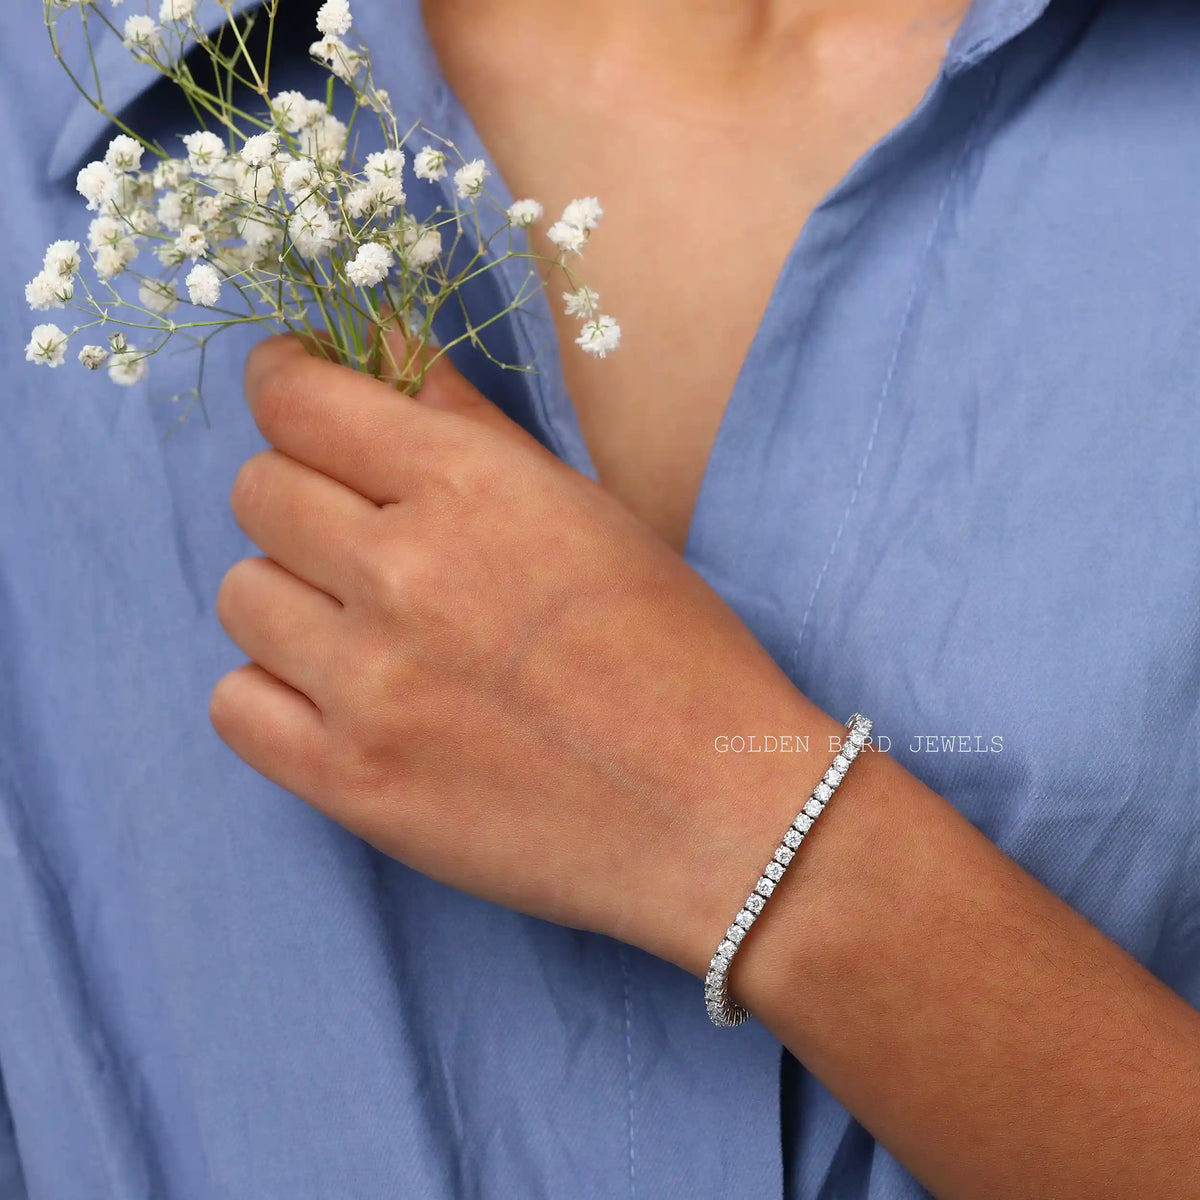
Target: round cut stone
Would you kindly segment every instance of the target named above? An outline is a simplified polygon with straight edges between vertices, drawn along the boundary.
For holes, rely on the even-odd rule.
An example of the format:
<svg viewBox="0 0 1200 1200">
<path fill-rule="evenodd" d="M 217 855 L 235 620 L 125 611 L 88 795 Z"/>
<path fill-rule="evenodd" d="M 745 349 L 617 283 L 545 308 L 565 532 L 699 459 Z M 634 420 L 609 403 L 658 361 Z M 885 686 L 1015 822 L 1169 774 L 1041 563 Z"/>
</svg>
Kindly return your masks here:
<svg viewBox="0 0 1200 1200">
<path fill-rule="evenodd" d="M 818 817 L 823 809 L 823 804 L 815 797 L 808 799 L 803 810 L 810 818 Z"/>
<path fill-rule="evenodd" d="M 815 797 L 823 804 L 828 802 L 833 793 L 832 789 L 826 782 L 819 783 L 814 791 Z"/>
<path fill-rule="evenodd" d="M 838 771 L 835 767 L 831 766 L 824 776 L 824 782 L 831 787 L 836 787 L 841 781 L 843 772 Z"/>
<path fill-rule="evenodd" d="M 736 923 L 728 928 L 726 932 L 725 939 L 736 945 L 744 938 L 746 930 Z"/>
<path fill-rule="evenodd" d="M 785 867 L 789 865 L 794 856 L 794 851 L 784 844 L 775 850 L 774 859 Z"/>
<path fill-rule="evenodd" d="M 793 827 L 802 834 L 807 832 L 811 827 L 814 819 L 806 812 L 802 812 L 793 823 Z"/>
<path fill-rule="evenodd" d="M 719 945 L 716 953 L 727 960 L 732 957 L 735 952 L 736 948 L 735 944 L 727 940 L 723 939 Z"/>
<path fill-rule="evenodd" d="M 855 728 L 849 735 L 848 741 L 857 748 L 861 748 L 864 744 L 866 740 L 866 736 L 859 728 Z"/>
<path fill-rule="evenodd" d="M 764 904 L 764 899 L 762 895 L 754 894 L 747 899 L 745 906 L 747 910 L 756 915 L 761 912 Z"/>
<path fill-rule="evenodd" d="M 771 896 L 775 887 L 775 881 L 765 876 L 758 880 L 755 890 L 761 897 L 766 898 Z"/>
<path fill-rule="evenodd" d="M 768 864 L 764 870 L 764 876 L 776 882 L 780 880 L 784 873 L 784 868 L 778 861 L 773 861 Z"/>
<path fill-rule="evenodd" d="M 795 828 L 790 828 L 784 836 L 784 842 L 787 847 L 793 850 L 797 849 L 803 840 L 803 834 Z"/>
<path fill-rule="evenodd" d="M 850 760 L 846 758 L 843 754 L 839 754 L 834 760 L 832 765 L 834 769 L 840 772 L 844 775 L 850 764 Z"/>
<path fill-rule="evenodd" d="M 755 914 L 746 909 L 740 911 L 735 919 L 735 923 L 744 929 L 749 929 L 755 921 Z"/>
</svg>

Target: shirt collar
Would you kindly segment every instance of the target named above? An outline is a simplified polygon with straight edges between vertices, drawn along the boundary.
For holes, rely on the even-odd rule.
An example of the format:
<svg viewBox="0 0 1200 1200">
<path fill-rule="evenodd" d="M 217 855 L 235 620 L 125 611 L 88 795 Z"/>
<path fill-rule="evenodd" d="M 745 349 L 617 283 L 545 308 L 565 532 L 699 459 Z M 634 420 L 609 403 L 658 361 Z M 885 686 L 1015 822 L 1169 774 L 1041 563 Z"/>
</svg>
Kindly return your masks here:
<svg viewBox="0 0 1200 1200">
<path fill-rule="evenodd" d="M 121 41 L 105 29 L 99 37 L 94 34 L 96 70 L 103 86 L 106 108 L 118 116 L 162 78 L 153 66 L 137 61 Z M 46 170 L 49 180 L 60 180 L 72 173 L 95 143 L 104 136 L 110 125 L 109 119 L 97 111 L 85 97 L 78 96 L 63 124 L 50 154 Z M 229 15 L 217 0 L 200 0 L 196 7 L 197 21 L 209 34 L 214 33 L 229 19 Z M 262 6 L 263 0 L 232 0 L 232 15 L 242 15 Z"/>
<path fill-rule="evenodd" d="M 975 0 L 949 43 L 942 71 L 950 76 L 974 66 L 1029 27 L 1047 8 L 1052 0 Z M 386 39 L 392 53 L 410 54 L 421 81 L 432 94 L 414 95 L 422 90 L 416 87 L 403 98 L 419 105 L 422 99 L 438 111 L 445 106 L 447 89 L 441 81 L 417 0 L 404 0 L 389 6 Z M 119 40 L 110 35 L 100 40 L 95 55 L 109 110 L 119 115 L 161 78 L 154 68 L 137 62 Z M 62 180 L 80 165 L 91 147 L 104 136 L 110 122 L 80 96 L 65 120 L 48 160 L 47 175 L 52 180 Z M 210 34 L 229 18 L 218 0 L 200 0 L 197 19 Z M 232 13 L 240 16 L 261 7 L 263 0 L 232 0 Z M 372 44 L 371 30 L 365 28 L 368 44 Z M 374 4 L 365 10 L 374 14 Z M 426 120 L 436 115 L 427 111 Z"/>
<path fill-rule="evenodd" d="M 942 71 L 948 75 L 954 75 L 980 62 L 1032 25 L 1049 6 L 1052 0 L 974 0 L 949 43 Z"/>
</svg>

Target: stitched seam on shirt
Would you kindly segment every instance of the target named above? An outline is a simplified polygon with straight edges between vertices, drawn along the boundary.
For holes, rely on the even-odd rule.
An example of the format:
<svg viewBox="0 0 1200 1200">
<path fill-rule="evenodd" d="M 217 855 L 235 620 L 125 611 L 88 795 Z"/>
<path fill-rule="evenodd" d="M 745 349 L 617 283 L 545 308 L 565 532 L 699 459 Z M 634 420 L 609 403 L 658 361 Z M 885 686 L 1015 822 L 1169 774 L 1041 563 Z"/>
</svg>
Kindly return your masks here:
<svg viewBox="0 0 1200 1200">
<path fill-rule="evenodd" d="M 891 394 L 901 355 L 916 306 L 916 301 L 927 263 L 940 231 L 949 200 L 963 167 L 975 145 L 982 123 L 996 89 L 998 75 L 994 71 L 979 108 L 966 132 L 963 145 L 950 170 L 926 240 L 918 257 L 912 285 L 905 304 L 899 329 L 877 403 L 868 439 L 851 494 L 807 603 L 791 656 L 793 672 L 799 667 L 799 657 L 806 629 L 824 579 L 834 558 L 860 492 L 868 464 L 871 458 L 886 402 Z"/>
<path fill-rule="evenodd" d="M 636 1192 L 633 1070 L 632 1059 L 632 1008 L 631 977 L 628 947 L 619 947 L 623 985 L 626 1076 L 628 1166 L 629 1194 L 630 1200 L 634 1200 Z"/>
</svg>

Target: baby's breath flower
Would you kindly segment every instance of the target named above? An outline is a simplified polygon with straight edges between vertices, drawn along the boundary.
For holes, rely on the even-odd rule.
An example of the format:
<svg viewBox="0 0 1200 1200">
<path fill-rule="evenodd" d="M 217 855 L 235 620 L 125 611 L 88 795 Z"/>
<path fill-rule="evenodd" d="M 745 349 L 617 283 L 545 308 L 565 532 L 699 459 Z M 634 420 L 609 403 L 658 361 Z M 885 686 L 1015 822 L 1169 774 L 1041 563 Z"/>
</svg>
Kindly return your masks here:
<svg viewBox="0 0 1200 1200">
<path fill-rule="evenodd" d="M 380 210 L 388 213 L 396 207 L 404 203 L 406 199 L 406 193 L 399 179 L 380 179 L 371 185 L 374 192 L 375 202 Z"/>
<path fill-rule="evenodd" d="M 139 351 L 131 345 L 124 342 L 121 349 L 114 348 L 108 368 L 110 378 L 114 383 L 124 386 L 134 386 L 145 378 L 148 370 L 147 355 Z"/>
<path fill-rule="evenodd" d="M 271 197 L 276 185 L 273 171 L 266 169 L 266 165 L 259 167 L 252 167 L 243 162 L 234 163 L 235 173 L 230 190 L 232 195 L 242 200 L 248 201 L 255 206 L 265 204 Z"/>
<path fill-rule="evenodd" d="M 113 246 L 127 238 L 128 234 L 126 224 L 118 218 L 105 215 L 100 215 L 90 222 L 88 232 L 88 248 L 94 252 L 105 246 Z"/>
<path fill-rule="evenodd" d="M 442 151 L 427 145 L 418 152 L 414 159 L 414 173 L 418 179 L 436 182 L 446 177 L 448 172 L 446 154 Z"/>
<path fill-rule="evenodd" d="M 390 93 L 385 89 L 375 87 L 371 85 L 366 96 L 366 102 L 372 110 L 382 115 L 391 115 L 391 102 Z"/>
<path fill-rule="evenodd" d="M 327 107 L 323 101 L 310 99 L 298 91 L 291 90 L 279 93 L 270 101 L 273 114 L 279 125 L 288 133 L 296 133 L 307 126 L 313 124 L 327 113 Z"/>
<path fill-rule="evenodd" d="M 62 275 L 44 270 L 26 284 L 25 291 L 26 302 L 31 310 L 40 311 L 63 307 L 73 298 L 75 285 L 73 275 Z"/>
<path fill-rule="evenodd" d="M 25 352 L 26 361 L 36 364 L 56 368 L 64 363 L 68 337 L 61 328 L 54 324 L 42 324 L 34 327 Z"/>
<path fill-rule="evenodd" d="M 320 172 L 316 164 L 310 159 L 305 158 L 290 162 L 284 169 L 282 177 L 282 187 L 293 198 L 310 194 L 320 185 Z"/>
<path fill-rule="evenodd" d="M 318 200 L 310 198 L 297 205 L 288 221 L 288 232 L 296 249 L 302 256 L 316 258 L 322 257 L 332 249 L 337 237 L 337 229 L 327 209 Z"/>
<path fill-rule="evenodd" d="M 43 271 L 52 275 L 71 276 L 79 271 L 81 262 L 79 241 L 58 240 L 50 244 L 45 253 L 43 261 Z"/>
<path fill-rule="evenodd" d="M 405 160 L 404 152 L 398 149 L 389 149 L 369 154 L 364 163 L 364 174 L 369 182 L 375 183 L 385 180 L 397 179 L 401 176 Z"/>
<path fill-rule="evenodd" d="M 208 241 L 202 229 L 194 224 L 188 224 L 182 228 L 175 242 L 175 246 L 181 258 L 190 258 L 194 260 L 202 258 L 208 252 Z"/>
<path fill-rule="evenodd" d="M 132 239 L 125 238 L 113 244 L 102 245 L 95 253 L 94 264 L 97 275 L 106 281 L 120 274 L 136 259 L 138 252 L 136 244 Z"/>
<path fill-rule="evenodd" d="M 124 47 L 133 50 L 138 57 L 152 57 L 154 53 L 161 45 L 161 30 L 151 17 L 144 15 L 134 15 L 126 19 L 123 32 Z"/>
<path fill-rule="evenodd" d="M 178 307 L 179 297 L 173 283 L 169 281 L 148 279 L 139 284 L 138 294 L 141 304 L 147 309 L 157 314 L 164 315 L 174 311 Z"/>
<path fill-rule="evenodd" d="M 333 115 L 327 113 L 315 122 L 305 127 L 300 134 L 301 151 L 323 168 L 332 168 L 339 165 L 345 153 L 348 131 L 346 125 Z"/>
<path fill-rule="evenodd" d="M 317 28 L 320 33 L 327 35 L 343 36 L 350 31 L 352 23 L 352 17 L 348 0 L 325 0 L 318 11 L 316 19 Z"/>
<path fill-rule="evenodd" d="M 178 191 L 167 191 L 160 196 L 156 209 L 157 219 L 162 226 L 169 231 L 176 231 L 181 229 L 185 223 L 185 203 L 184 196 Z"/>
<path fill-rule="evenodd" d="M 207 263 L 198 263 L 188 274 L 185 281 L 191 303 L 198 306 L 213 307 L 219 302 L 222 281 L 220 275 L 214 267 Z"/>
<path fill-rule="evenodd" d="M 529 227 L 543 217 L 543 206 L 535 200 L 529 199 L 515 201 L 508 209 L 507 213 L 509 222 L 515 227 Z"/>
<path fill-rule="evenodd" d="M 342 206 L 346 215 L 356 220 L 374 212 L 378 207 L 376 190 L 374 186 L 367 184 L 352 188 L 346 195 Z"/>
<path fill-rule="evenodd" d="M 414 270 L 423 270 L 432 264 L 441 253 L 442 245 L 440 232 L 436 228 L 424 226 L 410 217 L 406 217 L 390 233 L 390 237 L 405 265 Z"/>
<path fill-rule="evenodd" d="M 327 68 L 338 78 L 350 84 L 362 66 L 362 56 L 348 46 L 337 36 L 328 35 L 310 45 L 309 52 L 312 57 Z"/>
<path fill-rule="evenodd" d="M 271 131 L 266 131 L 247 138 L 241 150 L 242 161 L 251 168 L 263 168 L 274 158 L 278 151 L 279 145 L 279 135 Z"/>
<path fill-rule="evenodd" d="M 152 183 L 155 190 L 160 191 L 178 188 L 191 173 L 190 165 L 186 159 L 169 158 L 159 161 L 155 166 L 152 177 Z"/>
<path fill-rule="evenodd" d="M 385 246 L 379 243 L 370 242 L 360 246 L 355 256 L 347 265 L 347 274 L 352 283 L 359 287 L 369 287 L 376 286 L 384 280 L 394 265 L 393 253 Z"/>
<path fill-rule="evenodd" d="M 474 159 L 457 169 L 454 175 L 455 190 L 459 198 L 466 199 L 478 195 L 482 189 L 484 180 L 490 173 L 483 159 Z"/>
<path fill-rule="evenodd" d="M 282 235 L 278 226 L 270 221 L 251 214 L 238 227 L 237 233 L 244 239 L 252 265 L 262 259 L 281 243 Z"/>
<path fill-rule="evenodd" d="M 563 293 L 564 309 L 567 315 L 575 317 L 586 318 L 593 316 L 596 312 L 599 301 L 598 292 L 585 285 L 573 291 Z"/>
<path fill-rule="evenodd" d="M 574 340 L 585 352 L 599 358 L 604 358 L 609 353 L 617 349 L 620 341 L 620 326 L 613 317 L 606 315 L 599 315 L 588 321 L 583 327 L 580 336 Z"/>
<path fill-rule="evenodd" d="M 194 204 L 196 219 L 201 225 L 208 226 L 214 225 L 220 222 L 229 208 L 234 204 L 235 198 L 226 194 L 201 196 Z"/>
<path fill-rule="evenodd" d="M 107 361 L 110 353 L 104 347 L 97 345 L 86 345 L 79 350 L 78 361 L 86 368 L 90 370 L 96 370 L 102 367 Z"/>
<path fill-rule="evenodd" d="M 603 215 L 603 210 L 596 197 L 586 197 L 572 200 L 565 208 L 561 218 L 563 222 L 576 226 L 582 230 L 589 231 L 595 229 Z"/>
<path fill-rule="evenodd" d="M 77 174 L 76 189 L 87 202 L 88 211 L 98 210 L 104 202 L 114 195 L 117 188 L 117 177 L 108 165 L 100 161 L 93 161 L 82 168 Z"/>
<path fill-rule="evenodd" d="M 580 253 L 587 240 L 587 234 L 578 226 L 561 220 L 554 223 L 547 231 L 547 238 L 564 253 Z"/>
<path fill-rule="evenodd" d="M 159 16 L 159 20 L 164 23 L 176 21 L 187 22 L 191 20 L 194 12 L 194 0 L 162 0 Z"/>
<path fill-rule="evenodd" d="M 140 169 L 144 151 L 142 146 L 136 139 L 124 134 L 112 138 L 105 155 L 104 162 L 113 172 L 134 172 Z"/>
<path fill-rule="evenodd" d="M 197 131 L 184 136 L 182 140 L 187 150 L 189 166 L 196 175 L 209 176 L 226 159 L 226 145 L 217 135 L 209 131 Z"/>
<path fill-rule="evenodd" d="M 157 232 L 158 228 L 158 222 L 155 214 L 146 208 L 136 208 L 125 215 L 129 229 L 135 234 L 144 236 Z"/>
</svg>

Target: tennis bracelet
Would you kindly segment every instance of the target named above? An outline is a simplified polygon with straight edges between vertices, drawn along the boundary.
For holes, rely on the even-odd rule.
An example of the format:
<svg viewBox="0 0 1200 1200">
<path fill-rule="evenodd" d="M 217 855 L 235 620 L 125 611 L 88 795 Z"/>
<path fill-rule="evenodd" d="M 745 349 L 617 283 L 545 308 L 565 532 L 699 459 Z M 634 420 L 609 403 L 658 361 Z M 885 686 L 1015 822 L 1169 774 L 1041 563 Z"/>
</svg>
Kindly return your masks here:
<svg viewBox="0 0 1200 1200">
<path fill-rule="evenodd" d="M 746 1022 L 750 1013 L 730 999 L 728 992 L 728 973 L 734 956 L 783 876 L 809 830 L 831 799 L 854 760 L 867 743 L 872 727 L 872 721 L 856 712 L 845 722 L 849 733 L 833 762 L 785 834 L 741 910 L 725 933 L 711 961 L 705 980 L 705 997 L 708 1013 L 715 1026 L 734 1027 Z"/>
</svg>

